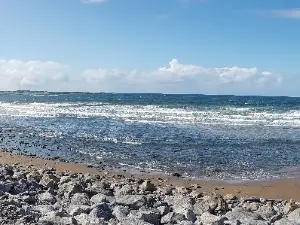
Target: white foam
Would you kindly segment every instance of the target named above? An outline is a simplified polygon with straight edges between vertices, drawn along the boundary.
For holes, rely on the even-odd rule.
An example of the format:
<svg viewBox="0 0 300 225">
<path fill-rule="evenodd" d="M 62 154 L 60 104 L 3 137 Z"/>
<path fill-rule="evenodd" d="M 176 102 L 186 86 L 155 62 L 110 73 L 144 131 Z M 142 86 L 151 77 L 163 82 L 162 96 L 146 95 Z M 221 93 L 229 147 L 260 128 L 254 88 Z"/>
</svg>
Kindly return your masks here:
<svg viewBox="0 0 300 225">
<path fill-rule="evenodd" d="M 62 116 L 66 117 L 83 118 L 97 117 L 117 119 L 130 122 L 149 123 L 159 123 L 163 124 L 167 123 L 174 124 L 219 124 L 237 126 L 250 126 L 254 125 L 271 126 L 277 126 L 300 127 L 300 110 L 292 110 L 280 112 L 263 110 L 262 109 L 237 107 L 217 108 L 170 108 L 162 106 L 150 105 L 146 106 L 136 105 L 120 105 L 106 104 L 101 102 L 81 103 L 12 103 L 0 102 L 0 116 L 23 117 L 58 117 Z"/>
</svg>

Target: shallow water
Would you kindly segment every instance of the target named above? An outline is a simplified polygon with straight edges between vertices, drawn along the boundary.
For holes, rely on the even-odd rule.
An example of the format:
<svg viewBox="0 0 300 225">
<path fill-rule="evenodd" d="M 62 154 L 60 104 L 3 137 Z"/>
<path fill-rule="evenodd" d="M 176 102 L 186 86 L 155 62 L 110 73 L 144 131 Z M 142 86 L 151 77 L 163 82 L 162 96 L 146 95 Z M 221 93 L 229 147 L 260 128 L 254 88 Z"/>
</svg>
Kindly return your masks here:
<svg viewBox="0 0 300 225">
<path fill-rule="evenodd" d="M 76 93 L 52 93 L 48 94 L 34 93 L 25 94 L 9 93 L 1 93 L 0 99 L 0 147 L 11 149 L 17 152 L 23 152 L 44 157 L 53 157 L 57 156 L 72 161 L 84 162 L 136 170 L 144 169 L 160 172 L 178 172 L 192 177 L 205 178 L 238 180 L 247 179 L 263 179 L 281 177 L 297 177 L 300 173 L 300 98 L 276 97 L 261 97 L 181 95 L 147 94 L 98 94 Z"/>
</svg>

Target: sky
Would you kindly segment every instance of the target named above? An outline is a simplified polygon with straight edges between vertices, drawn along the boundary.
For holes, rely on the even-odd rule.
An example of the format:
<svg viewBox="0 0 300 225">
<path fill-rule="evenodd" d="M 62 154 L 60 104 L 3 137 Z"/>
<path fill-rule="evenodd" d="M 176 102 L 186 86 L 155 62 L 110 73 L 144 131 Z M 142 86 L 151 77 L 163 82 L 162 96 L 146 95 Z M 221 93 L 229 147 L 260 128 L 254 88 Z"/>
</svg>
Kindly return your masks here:
<svg viewBox="0 0 300 225">
<path fill-rule="evenodd" d="M 300 0 L 294 0 L 125 0 L 0 0 L 0 91 L 22 89 L 57 91 L 122 92 L 188 93 L 211 94 L 257 95 L 277 95 L 300 96 Z"/>
</svg>

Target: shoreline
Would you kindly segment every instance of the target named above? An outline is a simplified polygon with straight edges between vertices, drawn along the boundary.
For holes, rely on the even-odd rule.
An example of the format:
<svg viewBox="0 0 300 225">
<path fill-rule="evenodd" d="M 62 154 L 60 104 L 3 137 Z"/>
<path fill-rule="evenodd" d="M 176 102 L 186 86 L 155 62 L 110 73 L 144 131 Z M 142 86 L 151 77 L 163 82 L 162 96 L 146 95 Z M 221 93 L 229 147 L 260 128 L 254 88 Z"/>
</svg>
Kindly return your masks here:
<svg viewBox="0 0 300 225">
<path fill-rule="evenodd" d="M 219 180 L 204 180 L 176 177 L 171 175 L 151 173 L 132 173 L 121 171 L 117 171 L 108 169 L 100 170 L 88 166 L 84 164 L 61 162 L 57 160 L 48 160 L 35 157 L 16 155 L 4 150 L 0 150 L 0 165 L 13 165 L 15 164 L 19 166 L 32 166 L 44 169 L 51 168 L 55 168 L 57 172 L 65 172 L 98 175 L 102 176 L 109 180 L 117 180 L 121 181 L 127 178 L 144 179 L 151 180 L 154 184 L 159 186 L 184 187 L 192 187 L 201 192 L 214 192 L 223 195 L 232 194 L 238 197 L 245 197 L 256 196 L 271 199 L 279 199 L 288 200 L 292 199 L 296 201 L 300 201 L 300 180 L 287 178 L 288 179 L 279 179 L 259 181 L 251 181 L 231 182 Z"/>
</svg>

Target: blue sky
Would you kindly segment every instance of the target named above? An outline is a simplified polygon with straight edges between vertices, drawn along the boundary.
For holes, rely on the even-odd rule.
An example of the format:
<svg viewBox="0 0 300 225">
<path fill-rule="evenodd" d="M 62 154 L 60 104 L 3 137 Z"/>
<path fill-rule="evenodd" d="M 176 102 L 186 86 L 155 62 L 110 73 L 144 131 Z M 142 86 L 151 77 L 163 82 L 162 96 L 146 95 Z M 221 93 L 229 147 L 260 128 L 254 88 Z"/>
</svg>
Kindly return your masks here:
<svg viewBox="0 0 300 225">
<path fill-rule="evenodd" d="M 169 0 L 108 0 L 104 1 L 60 0 L 0 0 L 0 90 L 12 90 L 21 88 L 42 89 L 57 91 L 92 91 L 137 92 L 191 93 L 224 94 L 300 95 L 300 34 L 300 2 L 296 0 Z"/>
</svg>

